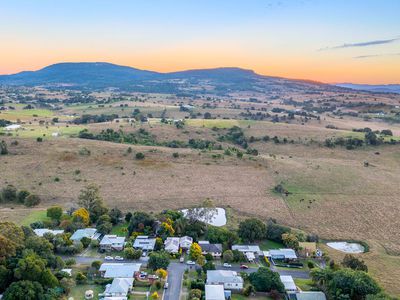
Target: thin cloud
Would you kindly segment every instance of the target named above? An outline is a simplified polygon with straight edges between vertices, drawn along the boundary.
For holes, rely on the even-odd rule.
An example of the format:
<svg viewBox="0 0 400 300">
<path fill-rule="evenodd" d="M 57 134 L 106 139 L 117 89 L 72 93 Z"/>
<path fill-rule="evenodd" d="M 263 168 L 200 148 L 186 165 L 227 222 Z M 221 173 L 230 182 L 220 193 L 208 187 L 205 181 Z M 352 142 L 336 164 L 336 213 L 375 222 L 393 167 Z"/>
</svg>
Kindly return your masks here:
<svg viewBox="0 0 400 300">
<path fill-rule="evenodd" d="M 388 53 L 384 54 L 378 54 L 364 55 L 352 57 L 355 59 L 364 59 L 377 57 L 381 57 L 396 56 L 400 56 L 400 53 Z"/>
<path fill-rule="evenodd" d="M 377 45 L 388 44 L 393 43 L 399 40 L 400 40 L 400 38 L 398 37 L 397 38 L 378 40 L 367 41 L 363 42 L 353 43 L 347 43 L 340 45 L 331 47 L 327 47 L 319 49 L 319 51 L 332 50 L 348 48 L 359 47 L 365 47 Z"/>
</svg>

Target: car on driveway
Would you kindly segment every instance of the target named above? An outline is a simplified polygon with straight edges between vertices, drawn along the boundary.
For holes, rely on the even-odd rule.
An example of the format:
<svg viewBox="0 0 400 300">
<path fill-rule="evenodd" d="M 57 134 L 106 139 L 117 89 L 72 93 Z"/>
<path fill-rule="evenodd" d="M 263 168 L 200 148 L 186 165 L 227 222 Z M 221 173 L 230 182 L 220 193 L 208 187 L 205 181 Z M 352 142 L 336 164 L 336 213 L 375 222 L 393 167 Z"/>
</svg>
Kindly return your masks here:
<svg viewBox="0 0 400 300">
<path fill-rule="evenodd" d="M 121 261 L 125 259 L 124 258 L 120 256 L 115 256 L 115 260 Z"/>
<path fill-rule="evenodd" d="M 188 266 L 189 265 L 193 265 L 197 264 L 193 261 L 190 260 L 186 262 Z"/>
<path fill-rule="evenodd" d="M 184 257 L 180 257 L 179 261 L 181 262 L 179 263 L 183 263 L 184 261 Z"/>
<path fill-rule="evenodd" d="M 114 257 L 110 256 L 107 256 L 103 259 L 108 260 L 114 260 Z"/>
<path fill-rule="evenodd" d="M 243 264 L 241 264 L 240 267 L 242 269 L 249 269 L 249 267 L 247 265 Z"/>
<path fill-rule="evenodd" d="M 164 289 L 168 289 L 168 285 L 169 285 L 167 281 L 164 285 Z"/>
<path fill-rule="evenodd" d="M 224 263 L 223 266 L 223 267 L 227 268 L 231 268 L 232 266 L 232 265 L 228 263 Z"/>
</svg>

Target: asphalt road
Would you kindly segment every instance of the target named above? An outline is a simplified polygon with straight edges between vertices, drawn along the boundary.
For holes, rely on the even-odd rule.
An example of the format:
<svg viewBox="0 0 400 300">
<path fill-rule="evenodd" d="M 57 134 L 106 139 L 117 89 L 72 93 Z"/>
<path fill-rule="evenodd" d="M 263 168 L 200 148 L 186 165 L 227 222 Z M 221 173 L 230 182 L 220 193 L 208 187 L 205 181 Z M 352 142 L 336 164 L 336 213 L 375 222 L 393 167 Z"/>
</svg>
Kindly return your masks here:
<svg viewBox="0 0 400 300">
<path fill-rule="evenodd" d="M 183 263 L 171 262 L 168 268 L 168 280 L 167 278 L 168 285 L 168 289 L 165 290 L 163 300 L 179 300 L 182 283 L 182 279 L 184 272 L 187 267 L 187 265 Z"/>
</svg>

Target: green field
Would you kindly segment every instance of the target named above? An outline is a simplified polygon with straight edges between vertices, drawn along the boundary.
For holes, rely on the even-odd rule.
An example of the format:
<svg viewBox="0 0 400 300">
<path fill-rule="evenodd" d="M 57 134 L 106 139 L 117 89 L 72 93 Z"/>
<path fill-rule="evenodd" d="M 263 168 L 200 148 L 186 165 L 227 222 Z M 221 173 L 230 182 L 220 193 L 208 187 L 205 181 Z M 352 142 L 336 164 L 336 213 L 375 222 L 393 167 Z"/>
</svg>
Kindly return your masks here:
<svg viewBox="0 0 400 300">
<path fill-rule="evenodd" d="M 48 220 L 47 214 L 46 210 L 33 210 L 35 211 L 31 211 L 28 216 L 24 217 L 24 218 L 20 223 L 20 225 L 27 226 L 28 226 L 32 223 L 38 221 L 43 221 Z"/>
<path fill-rule="evenodd" d="M 42 117 L 48 118 L 54 115 L 53 112 L 47 109 L 18 109 L 14 110 L 1 111 L 0 116 L 1 119 L 5 119 L 11 121 L 16 121 L 17 119 L 24 120 L 25 120 L 37 117 L 40 118 L 44 118 Z"/>
<path fill-rule="evenodd" d="M 79 132 L 86 127 L 73 125 L 68 125 L 68 127 L 64 125 L 57 126 L 57 125 L 46 126 L 44 125 L 23 125 L 23 129 L 21 129 L 14 131 L 7 132 L 3 130 L 0 131 L 8 134 L 11 133 L 13 137 L 32 138 L 42 137 L 47 138 L 55 138 L 66 137 L 77 136 Z M 53 137 L 52 134 L 54 133 L 58 133 L 59 137 Z"/>
<path fill-rule="evenodd" d="M 269 240 L 265 240 L 261 242 L 260 241 L 259 247 L 260 245 L 260 249 L 266 251 L 264 250 L 275 249 L 284 248 L 284 245 L 280 243 Z"/>
<path fill-rule="evenodd" d="M 186 124 L 190 126 L 199 127 L 204 127 L 211 128 L 215 127 L 220 128 L 230 128 L 234 126 L 239 126 L 239 121 L 237 120 L 233 120 L 213 119 L 190 119 L 185 121 Z"/>
</svg>

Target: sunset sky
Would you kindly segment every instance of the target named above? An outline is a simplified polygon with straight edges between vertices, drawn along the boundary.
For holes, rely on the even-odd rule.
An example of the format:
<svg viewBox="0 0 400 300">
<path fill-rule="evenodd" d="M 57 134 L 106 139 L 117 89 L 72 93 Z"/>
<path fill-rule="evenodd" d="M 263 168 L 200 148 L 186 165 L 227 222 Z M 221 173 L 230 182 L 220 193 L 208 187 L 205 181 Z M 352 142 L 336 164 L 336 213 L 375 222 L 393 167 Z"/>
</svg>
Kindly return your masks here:
<svg viewBox="0 0 400 300">
<path fill-rule="evenodd" d="M 22 0 L 0 1 L 0 74 L 7 74 L 27 70 L 36 70 L 53 63 L 62 62 L 102 61 L 163 72 L 197 68 L 232 66 L 252 69 L 261 74 L 295 78 L 309 79 L 326 82 L 380 83 L 400 83 L 400 0 L 390 0 L 234 0 L 95 0 Z"/>
</svg>

